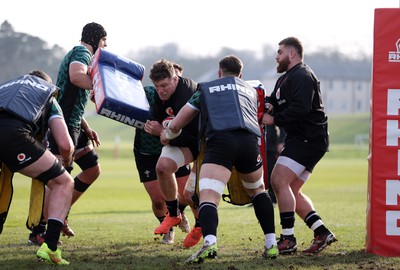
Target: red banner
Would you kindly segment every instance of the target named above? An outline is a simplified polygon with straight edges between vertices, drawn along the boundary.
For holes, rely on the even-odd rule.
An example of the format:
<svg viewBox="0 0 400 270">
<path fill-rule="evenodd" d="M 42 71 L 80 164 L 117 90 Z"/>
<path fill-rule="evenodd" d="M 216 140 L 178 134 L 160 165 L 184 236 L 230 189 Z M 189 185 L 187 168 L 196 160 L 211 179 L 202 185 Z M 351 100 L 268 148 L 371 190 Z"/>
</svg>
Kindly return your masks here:
<svg viewBox="0 0 400 270">
<path fill-rule="evenodd" d="M 368 184 L 367 227 L 366 252 L 389 257 L 400 256 L 400 145 L 399 140 L 400 134 L 400 8 L 375 10 L 372 86 L 370 145 Z"/>
</svg>

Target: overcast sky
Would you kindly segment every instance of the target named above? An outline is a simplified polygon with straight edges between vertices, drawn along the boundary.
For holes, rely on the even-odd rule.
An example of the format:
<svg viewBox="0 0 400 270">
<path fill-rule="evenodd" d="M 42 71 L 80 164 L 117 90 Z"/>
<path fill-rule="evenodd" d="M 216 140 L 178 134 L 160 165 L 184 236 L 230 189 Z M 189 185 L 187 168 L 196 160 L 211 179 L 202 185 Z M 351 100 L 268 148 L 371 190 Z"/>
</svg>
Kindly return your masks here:
<svg viewBox="0 0 400 270">
<path fill-rule="evenodd" d="M 345 53 L 356 56 L 361 53 L 372 54 L 374 14 L 375 8 L 399 8 L 399 0 L 276 0 L 203 0 L 199 1 L 185 0 L 144 0 L 140 1 L 124 0 L 103 1 L 75 0 L 64 1 L 54 0 L 9 0 L 1 2 L 0 23 L 7 19 L 17 32 L 24 32 L 44 39 L 50 46 L 57 44 L 67 50 L 79 43 L 83 26 L 87 23 L 94 21 L 103 25 L 108 32 L 108 50 L 118 54 L 125 54 L 131 50 L 135 51 L 146 46 L 160 46 L 166 43 L 177 43 L 184 52 L 196 55 L 208 55 L 216 53 L 223 47 L 260 51 L 263 44 L 277 45 L 280 40 L 288 36 L 297 36 L 303 41 L 306 52 L 327 47 L 336 48 Z"/>
</svg>

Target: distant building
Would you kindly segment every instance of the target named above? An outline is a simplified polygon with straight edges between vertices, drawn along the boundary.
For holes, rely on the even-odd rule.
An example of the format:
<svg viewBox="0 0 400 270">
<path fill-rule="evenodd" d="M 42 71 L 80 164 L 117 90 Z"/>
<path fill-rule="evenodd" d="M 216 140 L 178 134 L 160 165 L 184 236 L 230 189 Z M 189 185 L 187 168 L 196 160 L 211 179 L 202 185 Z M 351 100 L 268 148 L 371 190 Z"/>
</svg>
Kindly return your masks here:
<svg viewBox="0 0 400 270">
<path fill-rule="evenodd" d="M 366 113 L 370 112 L 371 80 L 367 80 L 362 78 L 354 79 L 326 79 L 320 78 L 321 91 L 326 113 L 330 115 L 360 113 Z M 276 82 L 276 78 L 263 81 L 267 94 L 271 93 Z"/>
<path fill-rule="evenodd" d="M 325 80 L 321 79 L 321 90 L 326 112 L 331 115 L 336 114 L 366 113 L 370 111 L 371 85 L 371 80 L 353 79 L 333 79 Z"/>
<path fill-rule="evenodd" d="M 330 115 L 361 113 L 370 113 L 371 83 L 371 64 L 368 62 L 356 62 L 353 67 L 349 64 L 345 65 L 329 66 L 329 62 L 327 60 L 327 64 L 319 63 L 312 63 L 311 66 L 315 66 L 314 70 L 320 81 L 322 96 L 325 107 L 325 111 Z M 270 72 L 265 72 L 263 78 L 259 79 L 264 83 L 267 95 L 271 93 L 280 74 L 269 71 Z"/>
</svg>

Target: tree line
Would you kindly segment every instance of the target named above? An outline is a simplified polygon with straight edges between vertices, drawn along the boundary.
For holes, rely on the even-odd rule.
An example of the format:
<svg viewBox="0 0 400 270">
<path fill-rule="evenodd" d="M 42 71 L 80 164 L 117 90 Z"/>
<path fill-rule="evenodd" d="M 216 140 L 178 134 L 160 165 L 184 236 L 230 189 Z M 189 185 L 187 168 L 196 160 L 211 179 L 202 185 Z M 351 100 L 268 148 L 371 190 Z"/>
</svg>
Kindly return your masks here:
<svg viewBox="0 0 400 270">
<path fill-rule="evenodd" d="M 261 80 L 273 78 L 277 76 L 275 69 L 276 65 L 275 58 L 276 49 L 270 45 L 263 45 L 261 56 L 257 56 L 255 52 L 250 50 L 236 50 L 226 47 L 222 48 L 215 56 L 196 57 L 184 54 L 177 43 L 170 43 L 157 47 L 152 46 L 136 51 L 130 51 L 124 56 L 144 65 L 146 69 L 143 85 L 151 84 L 148 75 L 148 71 L 153 63 L 161 58 L 165 58 L 181 64 L 184 68 L 184 75 L 200 82 L 216 78 L 217 63 L 224 56 L 228 54 L 234 54 L 241 58 L 245 65 L 243 79 L 257 79 Z M 58 45 L 50 47 L 47 42 L 38 37 L 16 31 L 8 21 L 4 21 L 0 27 L 0 83 L 4 82 L 26 73 L 33 69 L 41 69 L 50 75 L 55 82 L 59 66 L 64 56 L 70 48 L 63 48 Z M 356 59 L 343 54 L 336 49 L 326 48 L 306 55 L 305 63 L 310 65 L 320 79 L 356 79 L 369 80 L 371 76 L 372 56 L 365 55 Z"/>
</svg>

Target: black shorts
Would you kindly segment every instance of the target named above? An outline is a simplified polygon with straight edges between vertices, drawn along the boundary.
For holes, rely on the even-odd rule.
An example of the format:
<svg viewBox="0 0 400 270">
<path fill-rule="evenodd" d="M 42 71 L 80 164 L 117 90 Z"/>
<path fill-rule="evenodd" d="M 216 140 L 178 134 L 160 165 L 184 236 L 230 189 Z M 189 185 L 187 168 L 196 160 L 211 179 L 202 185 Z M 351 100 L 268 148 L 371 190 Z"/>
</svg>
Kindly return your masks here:
<svg viewBox="0 0 400 270">
<path fill-rule="evenodd" d="M 141 183 L 146 182 L 157 180 L 156 170 L 156 166 L 159 156 L 160 155 L 149 155 L 141 153 L 137 151 L 134 151 L 134 152 L 136 167 L 138 171 Z M 190 165 L 187 165 L 180 167 L 175 174 L 176 178 L 187 176 L 189 175 L 191 170 Z"/>
<path fill-rule="evenodd" d="M 87 137 L 86 133 L 81 129 L 73 128 L 68 127 L 68 131 L 74 144 L 75 150 L 83 148 L 91 144 L 91 140 Z M 60 155 L 58 147 L 56 142 L 54 138 L 51 133 L 49 133 L 47 138 L 48 142 L 48 147 L 51 152 L 56 155 Z"/>
<path fill-rule="evenodd" d="M 319 150 L 310 146 L 309 144 L 303 141 L 299 140 L 290 140 L 285 143 L 284 147 L 279 156 L 284 156 L 289 158 L 295 161 L 303 166 L 310 172 L 312 172 L 314 168 L 321 158 L 325 155 L 326 151 Z"/>
<path fill-rule="evenodd" d="M 85 132 L 81 129 L 79 133 L 79 134 L 76 146 L 74 147 L 77 149 L 86 148 L 84 147 L 88 146 L 92 144 L 92 142 L 87 136 Z"/>
<path fill-rule="evenodd" d="M 20 120 L 10 115 L 8 117 L 4 113 L 0 119 L 0 160 L 6 164 L 11 171 L 16 172 L 34 163 L 43 155 L 46 150 L 46 147 L 34 138 L 31 134 L 32 131 L 28 125 Z"/>
<path fill-rule="evenodd" d="M 207 139 L 203 163 L 211 163 L 221 165 L 232 171 L 233 165 L 238 172 L 247 174 L 255 171 L 263 165 L 260 150 L 258 143 L 258 137 L 245 130 L 236 130 L 231 132 L 216 133 Z"/>
</svg>

